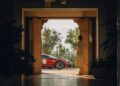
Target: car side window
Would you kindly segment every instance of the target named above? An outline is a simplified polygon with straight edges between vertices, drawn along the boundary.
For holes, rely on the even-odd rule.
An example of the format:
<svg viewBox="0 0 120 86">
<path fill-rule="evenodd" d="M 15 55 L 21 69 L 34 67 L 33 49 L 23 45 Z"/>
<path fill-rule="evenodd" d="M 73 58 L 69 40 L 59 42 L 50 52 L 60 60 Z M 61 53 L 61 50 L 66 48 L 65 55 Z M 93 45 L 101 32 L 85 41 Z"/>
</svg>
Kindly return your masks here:
<svg viewBox="0 0 120 86">
<path fill-rule="evenodd" d="M 46 55 L 42 55 L 43 60 L 44 59 L 48 59 L 50 57 Z"/>
</svg>

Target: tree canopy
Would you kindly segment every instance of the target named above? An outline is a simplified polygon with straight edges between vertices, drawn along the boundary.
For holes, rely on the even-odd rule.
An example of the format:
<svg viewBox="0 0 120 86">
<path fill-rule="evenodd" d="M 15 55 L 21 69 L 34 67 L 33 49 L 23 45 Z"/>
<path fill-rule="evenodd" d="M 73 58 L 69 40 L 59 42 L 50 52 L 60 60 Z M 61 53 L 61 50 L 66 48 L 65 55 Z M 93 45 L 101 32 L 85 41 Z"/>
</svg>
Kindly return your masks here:
<svg viewBox="0 0 120 86">
<path fill-rule="evenodd" d="M 59 33 L 53 29 L 52 31 L 50 28 L 47 28 L 45 27 L 42 33 L 42 52 L 46 54 L 51 54 L 51 52 L 57 44 L 59 42 L 61 42 L 60 35 L 60 33 Z"/>
<path fill-rule="evenodd" d="M 80 33 L 79 28 L 74 29 L 73 30 L 71 29 L 69 30 L 67 35 L 66 38 L 65 43 L 66 43 L 70 44 L 73 49 L 76 49 L 77 47 L 78 41 L 78 37 Z"/>
</svg>

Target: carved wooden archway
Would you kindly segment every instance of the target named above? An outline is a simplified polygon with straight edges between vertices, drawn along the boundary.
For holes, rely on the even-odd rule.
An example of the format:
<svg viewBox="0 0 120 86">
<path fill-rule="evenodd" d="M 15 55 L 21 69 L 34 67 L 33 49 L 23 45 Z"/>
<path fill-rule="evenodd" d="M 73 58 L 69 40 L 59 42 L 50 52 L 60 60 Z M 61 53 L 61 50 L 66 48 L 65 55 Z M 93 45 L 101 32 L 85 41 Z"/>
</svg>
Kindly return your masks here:
<svg viewBox="0 0 120 86">
<path fill-rule="evenodd" d="M 23 21 L 22 22 L 24 26 L 24 18 L 27 17 L 32 17 L 31 25 L 32 37 L 32 41 L 33 39 L 32 43 L 33 55 L 35 57 L 36 61 L 33 65 L 34 69 L 34 74 L 40 74 L 41 72 L 41 59 L 40 61 L 41 53 L 41 33 L 42 27 L 44 23 L 47 19 L 56 18 L 70 18 L 74 19 L 75 23 L 76 21 L 77 23 L 81 28 L 81 34 L 82 34 L 84 38 L 83 42 L 85 46 L 83 51 L 84 53 L 85 60 L 84 65 L 84 74 L 88 74 L 89 70 L 89 63 L 88 65 L 89 61 L 89 34 L 90 22 L 88 18 L 89 17 L 94 17 L 98 18 L 98 12 L 97 8 L 79 8 L 81 9 L 75 8 L 62 8 L 64 9 L 60 8 L 52 9 L 54 8 L 49 9 L 51 8 L 37 9 L 37 8 L 35 9 L 23 9 L 22 12 L 23 16 L 22 14 L 22 19 Z M 22 43 L 23 43 L 22 45 L 24 45 L 24 43 L 25 42 L 23 39 Z M 98 31 L 98 27 L 96 27 L 96 31 Z M 23 46 L 23 47 L 24 48 L 26 46 Z M 98 21 L 99 20 L 95 21 L 98 22 Z M 96 50 L 98 51 L 98 49 Z M 97 55 L 98 55 L 98 54 L 95 54 Z M 99 56 L 95 56 L 97 57 Z M 96 52 L 97 53 L 99 52 Z M 79 65 L 79 62 L 78 63 Z"/>
</svg>

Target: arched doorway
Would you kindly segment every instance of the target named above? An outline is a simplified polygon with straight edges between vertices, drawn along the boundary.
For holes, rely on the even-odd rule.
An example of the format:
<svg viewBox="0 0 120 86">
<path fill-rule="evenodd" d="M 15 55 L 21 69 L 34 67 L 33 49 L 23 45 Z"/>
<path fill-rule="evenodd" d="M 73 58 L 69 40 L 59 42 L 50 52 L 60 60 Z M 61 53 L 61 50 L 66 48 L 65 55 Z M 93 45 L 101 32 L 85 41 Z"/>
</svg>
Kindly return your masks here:
<svg viewBox="0 0 120 86">
<path fill-rule="evenodd" d="M 23 34 L 22 48 L 30 48 L 27 50 L 31 50 L 31 53 L 32 51 L 34 58 L 35 56 L 36 61 L 33 65 L 34 69 L 34 73 L 36 74 L 40 74 L 41 72 L 41 59 L 40 61 L 41 53 L 41 30 L 44 23 L 49 19 L 54 18 L 52 19 L 59 18 L 70 18 L 74 19 L 74 20 L 81 28 L 81 34 L 82 34 L 84 38 L 83 43 L 85 47 L 84 48 L 83 52 L 85 60 L 84 65 L 84 74 L 88 74 L 89 70 L 89 65 L 90 59 L 93 59 L 89 56 L 91 55 L 90 48 L 90 44 L 89 42 L 90 38 L 89 33 L 92 29 L 92 26 L 90 18 L 94 17 L 95 18 L 96 26 L 96 32 L 95 30 L 96 36 L 96 42 L 95 40 L 96 46 L 96 52 L 95 57 L 98 58 L 98 44 L 99 46 L 98 41 L 98 9 L 96 8 L 65 8 L 51 8 L 53 9 L 47 8 L 42 9 L 32 8 L 26 8 L 28 9 L 23 8 L 22 11 L 22 23 L 24 28 L 26 21 L 25 23 L 25 18 L 28 18 L 29 22 L 28 22 L 30 26 L 29 27 L 28 32 L 29 36 L 28 38 L 26 34 Z M 28 45 L 26 40 L 29 38 L 31 38 L 28 40 Z M 27 31 L 25 32 L 26 33 L 27 33 Z M 78 63 L 79 65 L 79 62 Z"/>
</svg>

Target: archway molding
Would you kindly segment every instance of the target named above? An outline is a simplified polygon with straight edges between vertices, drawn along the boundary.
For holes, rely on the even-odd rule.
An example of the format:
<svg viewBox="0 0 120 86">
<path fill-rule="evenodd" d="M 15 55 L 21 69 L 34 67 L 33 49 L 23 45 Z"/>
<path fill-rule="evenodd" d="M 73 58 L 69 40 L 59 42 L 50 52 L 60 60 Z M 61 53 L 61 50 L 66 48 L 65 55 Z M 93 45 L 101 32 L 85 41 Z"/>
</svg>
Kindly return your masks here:
<svg viewBox="0 0 120 86">
<path fill-rule="evenodd" d="M 99 40 L 98 36 L 99 38 L 98 29 L 98 9 L 96 8 L 23 8 L 22 11 L 22 23 L 24 28 L 25 26 L 25 19 L 26 17 L 30 17 L 31 18 L 30 27 L 30 31 L 32 34 L 31 33 L 32 44 L 31 42 L 32 46 L 33 56 L 35 57 L 36 61 L 33 65 L 34 70 L 34 74 L 40 74 L 41 72 L 41 57 L 40 59 L 41 55 L 41 32 L 43 24 L 49 19 L 74 19 L 75 22 L 81 27 L 80 31 L 81 31 L 80 33 L 82 34 L 84 38 L 83 42 L 85 46 L 84 51 L 83 49 L 85 60 L 84 67 L 85 71 L 84 69 L 84 74 L 88 74 L 89 70 L 89 31 L 91 28 L 91 21 L 89 21 L 89 18 L 94 17 L 96 18 L 96 51 L 97 49 L 96 53 L 95 51 L 97 60 L 99 56 L 98 40 Z M 25 48 L 25 33 L 23 33 L 22 48 Z M 78 64 L 79 66 L 79 61 Z"/>
</svg>

